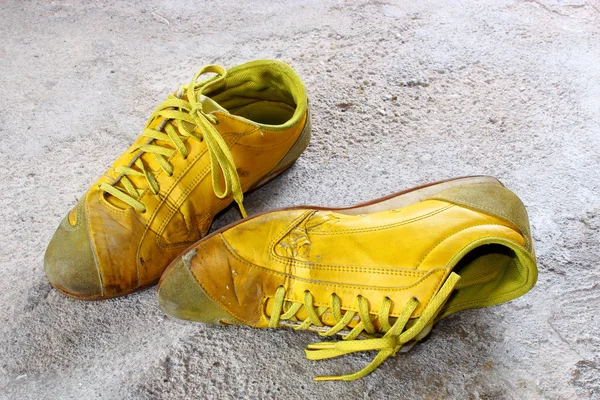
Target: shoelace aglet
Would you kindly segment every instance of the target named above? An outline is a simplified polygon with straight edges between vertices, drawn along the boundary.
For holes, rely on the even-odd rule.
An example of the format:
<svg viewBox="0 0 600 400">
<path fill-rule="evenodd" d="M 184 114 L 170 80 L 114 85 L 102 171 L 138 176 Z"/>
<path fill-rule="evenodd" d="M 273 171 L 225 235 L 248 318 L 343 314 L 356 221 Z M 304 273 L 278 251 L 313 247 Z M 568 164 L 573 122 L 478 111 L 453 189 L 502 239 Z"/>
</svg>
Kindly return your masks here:
<svg viewBox="0 0 600 400">
<path fill-rule="evenodd" d="M 240 210 L 242 217 L 243 218 L 247 218 L 247 214 L 242 202 L 243 201 L 236 201 Z"/>
<path fill-rule="evenodd" d="M 328 350 L 335 349 L 337 343 L 335 342 L 317 342 L 319 343 L 314 343 L 307 345 L 306 350 Z"/>
<path fill-rule="evenodd" d="M 312 379 L 316 382 L 331 381 L 338 381 L 345 380 L 343 376 L 317 376 Z"/>
</svg>

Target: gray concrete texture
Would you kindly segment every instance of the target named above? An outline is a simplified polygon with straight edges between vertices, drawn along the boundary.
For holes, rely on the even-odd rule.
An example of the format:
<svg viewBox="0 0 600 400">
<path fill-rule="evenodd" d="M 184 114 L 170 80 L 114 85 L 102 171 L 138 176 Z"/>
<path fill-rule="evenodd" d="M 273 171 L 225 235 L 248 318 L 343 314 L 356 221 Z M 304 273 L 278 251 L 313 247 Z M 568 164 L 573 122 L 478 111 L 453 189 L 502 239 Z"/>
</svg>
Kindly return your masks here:
<svg viewBox="0 0 600 400">
<path fill-rule="evenodd" d="M 428 399 L 600 399 L 600 3 L 596 1 L 511 0 L 394 2 L 378 1 L 212 1 L 5 1 L 0 2 L 0 91 L 0 176 L 0 399 L 59 399 L 304 398 L 332 399 L 393 398 Z M 426 341 L 384 363 L 374 374 L 355 382 L 313 383 L 313 375 L 351 373 L 367 364 L 374 354 L 360 354 L 322 362 L 305 360 L 303 347 L 320 339 L 315 333 L 230 327 L 213 327 L 169 319 L 159 309 L 154 288 L 111 301 L 85 302 L 65 298 L 50 287 L 43 273 L 43 253 L 58 223 L 88 187 L 137 136 L 153 108 L 181 83 L 186 83 L 203 64 L 216 63 L 229 67 L 255 58 L 275 58 L 289 62 L 305 80 L 312 105 L 314 128 L 312 144 L 289 172 L 246 198 L 249 214 L 295 204 L 348 205 L 432 181 L 473 174 L 495 175 L 524 200 L 530 214 L 540 269 L 538 285 L 527 295 L 504 305 L 461 313 L 440 322 Z M 235 207 L 215 221 L 216 229 L 239 218 Z"/>
</svg>

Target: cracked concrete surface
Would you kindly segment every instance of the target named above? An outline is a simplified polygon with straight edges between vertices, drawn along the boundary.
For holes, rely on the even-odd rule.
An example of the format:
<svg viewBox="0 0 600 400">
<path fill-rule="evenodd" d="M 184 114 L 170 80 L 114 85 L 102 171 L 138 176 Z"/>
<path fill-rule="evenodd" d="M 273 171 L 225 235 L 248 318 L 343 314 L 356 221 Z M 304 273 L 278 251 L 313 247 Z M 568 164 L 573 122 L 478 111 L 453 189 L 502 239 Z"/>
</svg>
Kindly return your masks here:
<svg viewBox="0 0 600 400">
<path fill-rule="evenodd" d="M 2 13 L 0 55 L 0 145 L 2 184 L 0 200 L 0 398 L 131 399 L 247 398 L 584 399 L 600 399 L 600 2 L 579 0 L 426 2 L 347 1 L 198 2 L 190 1 L 3 1 L 0 5 Z M 493 174 L 522 197 L 529 210 L 541 273 L 536 287 L 521 299 L 493 308 L 463 312 L 439 323 L 426 341 L 387 362 L 369 377 L 353 383 L 313 383 L 313 375 L 348 372 L 364 366 L 373 355 L 354 355 L 331 361 L 314 362 L 304 359 L 303 347 L 319 338 L 313 333 L 210 327 L 168 319 L 158 307 L 155 287 L 123 298 L 100 302 L 82 302 L 65 298 L 50 287 L 43 274 L 43 252 L 58 223 L 85 190 L 136 137 L 150 112 L 179 83 L 187 82 L 199 67 L 210 62 L 230 66 L 255 58 L 277 58 L 289 62 L 305 80 L 311 100 L 314 127 L 312 144 L 289 172 L 245 199 L 249 214 L 295 204 L 346 205 L 370 199 L 419 184 L 469 174 Z M 218 228 L 239 218 L 234 208 L 215 222 Z"/>
</svg>

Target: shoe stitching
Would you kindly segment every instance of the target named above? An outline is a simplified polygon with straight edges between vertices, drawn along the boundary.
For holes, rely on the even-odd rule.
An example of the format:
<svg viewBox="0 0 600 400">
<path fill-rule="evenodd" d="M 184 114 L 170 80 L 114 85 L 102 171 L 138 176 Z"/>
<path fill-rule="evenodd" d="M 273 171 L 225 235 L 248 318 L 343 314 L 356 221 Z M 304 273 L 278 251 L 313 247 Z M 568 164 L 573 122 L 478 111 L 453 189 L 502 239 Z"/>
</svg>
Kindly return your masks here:
<svg viewBox="0 0 600 400">
<path fill-rule="evenodd" d="M 498 299 L 502 299 L 507 297 L 511 297 L 512 293 L 519 292 L 525 287 L 526 287 L 530 280 L 529 278 L 531 274 L 527 268 L 522 267 L 524 271 L 526 271 L 528 275 L 527 281 L 522 285 L 508 292 L 491 298 L 488 298 L 484 301 L 488 301 Z M 454 309 L 465 309 L 462 307 L 476 305 L 485 300 L 472 300 L 474 301 L 465 302 L 458 304 L 460 305 L 453 306 L 445 310 L 444 309 L 444 314 Z M 524 247 L 508 239 L 492 235 L 481 238 L 482 239 L 493 239 L 510 242 L 514 245 L 521 247 L 525 250 L 525 253 L 528 253 Z M 465 245 L 458 253 L 469 247 L 469 245 Z"/>
<path fill-rule="evenodd" d="M 497 223 L 479 223 L 477 224 L 472 224 L 454 231 L 440 240 L 435 244 L 433 246 L 417 264 L 414 268 L 418 269 L 428 256 L 440 245 L 445 241 L 451 237 L 461 232 L 475 227 L 488 226 L 497 226 L 506 228 L 519 234 L 521 234 L 508 226 Z"/>
<path fill-rule="evenodd" d="M 276 260 L 277 256 L 274 251 L 276 244 L 292 231 L 294 228 L 309 218 L 317 212 L 313 210 L 307 210 L 294 220 L 282 230 L 282 232 L 275 236 L 268 246 L 269 252 Z M 287 274 L 284 278 L 283 285 L 289 285 L 290 276 L 292 275 L 292 270 L 294 266 L 291 260 L 282 260 Z"/>
<path fill-rule="evenodd" d="M 188 247 L 192 241 L 186 243 L 168 244 L 163 243 L 161 236 L 164 232 L 168 224 L 188 197 L 189 199 L 189 195 L 198 184 L 202 180 L 207 176 L 210 169 L 210 165 L 206 165 L 186 187 L 184 191 L 177 200 L 173 202 L 173 206 L 169 203 L 169 210 L 158 229 L 155 233 L 156 235 L 155 241 L 160 248 L 171 250 L 181 247 Z M 155 210 L 153 215 L 149 220 L 148 228 L 143 235 L 142 242 L 148 229 L 150 231 L 149 226 L 157 216 L 162 204 L 164 204 L 172 191 L 202 157 L 207 153 L 206 149 L 196 156 L 196 157 L 171 185 L 165 192 L 165 201 L 161 201 Z M 235 144 L 239 137 L 235 132 L 230 132 L 223 134 L 224 137 L 229 135 L 232 139 L 231 147 Z M 141 241 L 140 246 L 141 249 Z"/>
<path fill-rule="evenodd" d="M 129 208 L 123 209 L 120 208 L 115 206 L 110 203 L 105 199 L 104 194 L 101 190 L 97 190 L 100 204 L 104 207 L 107 211 L 117 215 L 124 215 L 129 214 L 130 210 Z"/>
<path fill-rule="evenodd" d="M 531 244 L 526 236 L 525 232 L 521 232 L 521 228 L 508 216 L 502 211 L 497 211 L 490 208 L 484 205 L 480 205 L 467 201 L 461 202 L 475 210 L 481 209 L 485 211 L 489 214 L 493 216 L 498 215 L 507 222 L 517 227 L 520 233 L 523 237 L 526 245 L 528 248 Z M 442 200 L 448 202 L 448 200 Z"/>
<path fill-rule="evenodd" d="M 167 226 L 175 214 L 179 209 L 183 203 L 183 201 L 179 206 L 175 206 L 169 207 L 169 211 L 163 219 L 163 221 L 156 232 L 157 236 L 157 241 L 158 245 L 162 248 L 167 248 L 172 244 L 163 244 L 160 237 L 165 231 Z M 196 176 L 188 186 L 195 188 L 198 184 L 201 181 L 207 176 L 210 170 L 210 166 L 206 166 L 201 172 L 196 175 Z M 189 196 L 189 193 L 185 193 L 189 190 L 185 189 L 187 190 L 180 196 L 184 198 L 184 202 Z M 157 211 L 158 209 L 161 207 L 157 207 Z"/>
<path fill-rule="evenodd" d="M 75 206 L 74 205 L 76 216 L 76 220 L 75 225 L 71 225 L 68 218 L 71 211 L 68 212 L 66 217 L 61 222 L 62 228 L 71 231 L 76 231 L 80 227 L 81 223 L 81 219 L 78 214 L 86 211 L 85 206 L 85 197 L 87 197 L 87 191 L 83 199 L 79 200 Z"/>
<path fill-rule="evenodd" d="M 210 166 L 208 166 L 188 185 L 186 189 L 174 203 L 177 210 L 188 199 L 190 194 L 196 187 L 199 182 L 204 179 L 210 170 Z M 228 201 L 226 199 L 222 199 L 203 216 L 200 217 L 201 220 L 209 219 L 214 216 L 215 211 L 220 208 L 223 203 Z M 164 220 L 157 232 L 157 235 L 162 235 L 168 224 L 175 213 L 171 211 Z M 158 237 L 157 242 L 161 248 L 171 248 L 172 246 L 179 247 L 179 244 L 165 244 Z M 238 140 L 243 134 L 237 134 L 230 146 L 233 148 L 235 145 L 239 145 Z M 260 129 L 250 124 L 254 129 L 247 134 L 253 134 Z M 169 191 L 179 182 L 178 180 L 169 190 Z M 258 173 L 253 176 L 261 175 Z"/>
<path fill-rule="evenodd" d="M 308 281 L 309 284 L 346 289 L 373 290 L 381 292 L 391 292 L 393 293 L 402 292 L 413 288 L 419 286 L 429 279 L 433 276 L 439 275 L 440 272 L 447 271 L 446 268 L 437 268 L 429 271 L 422 278 L 410 285 L 403 287 L 385 288 L 387 287 L 368 287 L 354 286 L 341 283 L 324 283 L 321 281 Z M 313 304 L 319 306 L 328 306 L 330 302 L 320 302 L 315 300 Z M 304 282 L 304 279 L 294 277 L 289 280 Z M 378 307 L 373 306 L 371 309 L 375 314 L 379 311 Z M 350 305 L 346 308 L 354 311 L 359 310 Z M 441 277 L 436 290 L 442 285 L 443 281 Z M 285 297 L 291 301 L 298 301 L 298 299 Z M 434 290 L 430 295 L 430 299 L 431 301 L 432 294 L 436 292 Z M 399 314 L 392 313 L 390 315 L 396 316 Z M 448 273 L 444 272 L 442 276 L 446 275 Z M 331 291 L 335 293 L 335 290 Z"/>
<path fill-rule="evenodd" d="M 447 271 L 447 269 L 443 267 L 430 270 L 419 280 L 409 285 L 398 287 L 361 286 L 357 285 L 352 285 L 341 283 L 320 281 L 297 277 L 286 273 L 273 270 L 250 262 L 244 259 L 236 253 L 224 236 L 221 233 L 219 236 L 229 253 L 238 261 L 250 268 L 254 268 L 262 270 L 266 273 L 269 274 L 282 276 L 285 280 L 308 283 L 314 285 L 350 289 L 377 290 L 383 292 L 400 292 L 408 290 L 418 286 L 435 275 L 437 275 L 441 272 Z M 329 304 L 315 301 L 314 304 L 320 306 L 324 306 Z M 356 309 L 350 305 L 346 308 L 355 311 Z M 285 298 L 291 301 L 297 301 L 297 299 Z M 374 312 L 379 309 L 373 308 Z M 287 287 L 292 286 L 289 283 Z"/>
<path fill-rule="evenodd" d="M 87 192 L 83 200 L 86 214 L 86 218 L 88 221 L 87 234 L 90 245 L 94 259 L 95 265 L 98 275 L 100 282 L 101 296 L 105 296 L 105 289 L 103 281 L 102 273 L 96 248 L 94 239 L 92 241 L 92 228 L 88 216 L 90 215 L 89 208 L 87 200 L 87 196 L 91 193 Z M 80 217 L 76 223 L 76 224 L 80 222 Z"/>
<path fill-rule="evenodd" d="M 123 209 L 116 207 L 110 203 L 106 201 L 103 194 L 101 197 L 103 205 L 111 210 L 116 213 L 125 213 L 130 209 Z M 194 165 L 201 156 L 203 156 L 207 149 L 204 149 L 201 153 L 197 155 L 195 159 L 190 162 L 186 169 L 182 172 L 178 178 L 184 176 L 187 171 Z M 157 179 L 166 172 L 159 168 L 158 170 L 154 170 L 150 171 Z M 178 183 L 180 179 L 178 179 L 170 185 L 165 191 L 166 194 L 170 193 L 173 188 Z M 149 219 L 150 222 L 156 214 L 156 212 L 162 205 L 162 200 L 155 209 L 153 215 Z M 148 188 L 144 188 L 142 192 L 139 197 L 141 200 L 148 192 Z M 222 135 L 223 137 L 237 133 L 235 132 L 228 132 Z M 170 162 L 178 154 L 174 154 L 166 160 Z"/>
<path fill-rule="evenodd" d="M 217 115 L 221 118 L 227 119 L 236 123 L 240 123 L 247 126 L 253 128 L 245 132 L 234 131 L 232 132 L 238 134 L 241 136 L 246 136 L 251 135 L 255 131 L 260 129 L 256 123 L 251 120 L 247 119 L 241 119 L 244 117 L 234 116 L 229 113 L 226 113 L 222 111 L 216 111 L 212 114 Z M 225 134 L 221 135 L 224 136 Z"/>
<path fill-rule="evenodd" d="M 237 254 L 226 239 L 225 239 L 221 233 L 220 237 L 231 255 L 237 260 L 247 265 L 248 266 L 258 268 L 264 270 L 268 273 L 271 273 L 283 276 L 288 276 L 292 279 L 297 281 L 320 285 L 324 286 L 335 285 L 339 287 L 356 289 L 354 288 L 377 289 L 391 291 L 402 291 L 417 285 L 430 275 L 445 269 L 445 267 L 436 268 L 429 271 L 422 276 L 420 280 L 412 284 L 404 286 L 392 287 L 369 286 L 345 284 L 346 283 L 315 280 L 299 277 L 282 272 L 276 271 L 253 263 L 246 260 Z"/>
<path fill-rule="evenodd" d="M 295 268 L 315 270 L 346 272 L 365 273 L 375 273 L 383 275 L 393 275 L 412 276 L 416 277 L 424 275 L 427 272 L 415 270 L 395 270 L 379 267 L 372 268 L 367 266 L 362 265 L 342 264 L 344 265 L 326 264 L 315 264 L 311 263 L 308 265 L 295 265 Z M 389 268 L 403 268 L 401 267 L 392 267 Z"/>
<path fill-rule="evenodd" d="M 332 235 L 354 233 L 363 233 L 368 232 L 379 231 L 392 228 L 399 226 L 405 225 L 424 219 L 428 218 L 443 212 L 453 207 L 457 207 L 453 204 L 449 204 L 448 206 L 444 206 L 434 211 L 429 212 L 426 214 L 406 220 L 394 223 L 370 228 L 350 229 L 343 230 L 337 231 L 322 231 L 310 232 L 311 234 L 316 235 Z"/>
<path fill-rule="evenodd" d="M 237 143 L 238 145 L 246 148 L 259 149 L 267 149 L 276 147 L 281 145 L 291 140 L 296 139 L 302 131 L 303 130 L 297 130 L 297 125 L 292 128 L 296 128 L 296 130 L 293 130 L 289 136 L 280 141 L 276 143 L 264 146 L 260 146 L 241 144 L 243 143 Z"/>
<path fill-rule="evenodd" d="M 202 222 L 211 219 L 215 212 L 220 208 L 222 204 L 228 202 L 228 199 L 220 199 L 220 201 L 208 211 L 201 214 L 197 214 L 196 218 Z M 258 172 L 249 177 L 247 181 L 252 183 L 242 190 L 245 192 L 247 191 L 262 178 L 266 176 L 266 175 L 273 170 L 271 168 L 268 172 L 263 172 L 264 170 Z M 235 145 L 241 145 L 236 142 Z"/>
<path fill-rule="evenodd" d="M 160 208 L 163 203 L 168 203 L 171 209 L 156 232 L 157 236 L 156 240 L 159 247 L 168 249 L 186 246 L 189 244 L 164 244 L 161 237 L 166 227 L 181 205 L 188 199 L 189 195 L 201 180 L 204 179 L 210 170 L 210 166 L 205 167 L 201 173 L 188 185 L 186 189 L 177 200 L 173 203 L 173 207 L 168 201 L 168 195 L 180 181 L 200 158 L 206 153 L 206 149 L 201 153 L 191 162 L 189 167 L 185 171 L 181 173 L 180 178 L 169 187 L 165 192 L 165 201 L 160 203 L 156 210 Z M 243 136 L 250 135 L 261 130 L 257 126 L 241 121 L 240 122 L 254 129 L 244 133 L 234 132 L 228 132 L 221 135 L 224 137 L 231 135 L 233 138 L 230 147 L 237 145 L 244 146 L 237 141 Z M 215 211 L 219 208 L 222 203 L 222 201 L 212 207 L 207 216 L 209 219 Z M 238 119 L 224 114 L 222 115 L 234 121 L 238 121 Z M 156 213 L 148 220 L 151 221 L 156 217 Z M 142 195 L 145 194 L 148 189 L 145 189 Z M 164 173 L 161 169 L 158 173 Z M 255 176 L 260 174 L 256 173 Z"/>
<path fill-rule="evenodd" d="M 204 179 L 210 170 L 210 164 L 208 164 L 201 172 L 197 174 L 193 181 L 189 184 L 179 198 L 173 202 L 173 207 L 178 209 L 185 201 L 189 196 L 190 192 L 193 190 L 200 180 Z M 165 195 L 166 199 L 173 190 L 203 156 L 207 153 L 207 149 L 204 149 L 201 153 L 197 155 L 195 159 L 191 161 L 186 169 L 179 175 L 177 180 L 172 183 L 165 191 Z M 172 215 L 169 213 L 160 226 L 156 234 L 162 234 Z M 229 132 L 222 135 L 223 136 L 229 136 L 233 139 L 231 144 L 227 146 L 233 146 L 239 137 L 239 134 L 236 138 L 235 132 Z M 157 207 L 158 210 L 162 204 Z M 152 218 L 155 217 L 156 213 Z"/>
<path fill-rule="evenodd" d="M 218 305 L 224 310 L 240 321 L 252 326 L 256 325 L 249 320 L 243 317 L 235 311 L 226 306 L 218 299 L 213 296 L 196 276 L 191 269 L 187 269 L 193 278 L 200 287 L 203 292 L 214 302 Z M 257 314 L 262 315 L 259 308 Z"/>
<path fill-rule="evenodd" d="M 323 283 L 319 281 L 308 281 L 307 283 L 334 288 L 361 290 L 364 291 L 373 290 L 384 293 L 389 292 L 395 293 L 399 292 L 403 292 L 421 285 L 436 275 L 439 281 L 436 287 L 429 295 L 428 303 L 443 283 L 442 277 L 448 274 L 447 268 L 437 268 L 427 272 L 422 278 L 410 285 L 403 287 L 392 288 L 378 287 L 369 287 L 351 286 L 341 283 Z M 320 302 L 315 299 L 313 304 L 317 306 L 329 306 L 330 302 Z M 380 311 L 380 306 L 372 305 L 371 311 L 376 314 Z M 345 306 L 345 308 L 356 312 L 359 309 L 351 305 Z M 287 296 L 285 300 L 297 302 L 299 299 Z M 292 280 L 300 282 L 306 282 L 299 278 L 293 278 L 289 280 Z M 390 316 L 398 316 L 400 313 L 391 312 Z M 422 307 L 427 306 L 424 303 Z M 335 293 L 335 289 L 331 291 Z M 422 309 L 420 305 L 419 309 Z M 440 278 L 440 273 L 442 273 Z"/>
<path fill-rule="evenodd" d="M 301 85 L 299 86 L 296 81 L 297 78 L 295 78 L 291 75 L 287 69 L 282 66 L 279 62 L 270 62 L 266 63 L 256 64 L 264 66 L 267 65 L 272 68 L 278 70 L 279 72 L 287 77 L 298 93 L 303 93 L 306 100 L 306 109 L 308 112 L 309 105 L 305 87 Z M 242 68 L 236 70 L 235 69 L 233 73 L 229 73 L 229 78 L 244 71 L 253 69 L 256 67 L 253 65 L 251 66 L 246 66 Z M 269 127 L 262 127 L 263 130 L 267 130 L 273 132 L 279 132 L 282 130 L 273 129 L 269 129 Z M 295 112 L 290 120 L 293 120 L 296 112 Z M 301 113 L 299 120 L 301 120 L 303 115 Z"/>
<path fill-rule="evenodd" d="M 328 232 L 322 234 L 327 235 L 347 233 L 360 233 L 377 231 L 381 230 L 409 224 L 436 215 L 453 207 L 456 206 L 452 204 L 442 208 L 414 218 L 381 227 L 383 229 L 371 228 L 366 228 L 359 230 L 351 230 L 337 231 L 333 233 Z M 269 247 L 273 257 L 277 259 L 281 262 L 290 262 L 286 260 L 290 260 L 294 265 L 306 268 L 307 265 L 314 266 L 331 266 L 331 264 L 323 264 L 310 261 L 302 261 L 289 257 L 285 257 L 280 255 L 275 252 L 275 246 L 290 232 L 288 231 L 281 235 L 277 236 L 271 243 Z M 320 234 L 318 233 L 310 232 L 313 234 Z"/>
<path fill-rule="evenodd" d="M 275 247 L 286 235 L 290 233 L 292 229 L 308 218 L 313 215 L 318 211 L 314 210 L 307 210 L 300 215 L 300 216 L 295 219 L 289 224 L 277 235 L 272 239 L 268 247 L 269 248 L 269 252 L 272 256 L 276 258 L 281 257 L 275 253 Z"/>
</svg>

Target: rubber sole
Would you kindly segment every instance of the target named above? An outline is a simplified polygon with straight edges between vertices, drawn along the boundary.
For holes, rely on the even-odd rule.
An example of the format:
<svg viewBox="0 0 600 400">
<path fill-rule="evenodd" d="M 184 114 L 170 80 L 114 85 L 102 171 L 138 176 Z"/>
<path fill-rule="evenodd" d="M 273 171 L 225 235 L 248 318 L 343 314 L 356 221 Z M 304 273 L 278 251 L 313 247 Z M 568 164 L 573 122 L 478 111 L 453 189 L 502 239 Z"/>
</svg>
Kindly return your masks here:
<svg viewBox="0 0 600 400">
<path fill-rule="evenodd" d="M 77 299 L 75 300 L 91 301 L 106 300 L 126 296 L 135 292 L 140 291 L 146 289 L 155 285 L 159 282 L 160 278 L 149 283 L 144 285 L 119 294 L 104 296 L 89 296 L 85 297 L 73 294 L 57 287 L 51 284 L 52 287 L 62 294 L 70 298 Z"/>
</svg>

